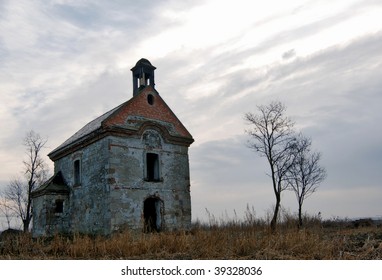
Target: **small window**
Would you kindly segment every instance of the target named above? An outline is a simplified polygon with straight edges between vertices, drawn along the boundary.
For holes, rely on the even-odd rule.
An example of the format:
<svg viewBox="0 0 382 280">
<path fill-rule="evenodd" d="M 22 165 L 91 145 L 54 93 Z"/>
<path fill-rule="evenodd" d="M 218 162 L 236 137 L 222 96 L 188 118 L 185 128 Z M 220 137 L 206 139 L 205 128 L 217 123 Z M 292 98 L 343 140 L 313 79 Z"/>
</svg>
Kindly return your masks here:
<svg viewBox="0 0 382 280">
<path fill-rule="evenodd" d="M 55 213 L 63 213 L 63 201 L 61 200 L 56 200 L 55 203 Z"/>
<path fill-rule="evenodd" d="M 152 153 L 147 153 L 146 156 L 146 162 L 147 180 L 150 181 L 158 181 L 160 180 L 159 171 L 159 158 L 158 154 Z"/>
<path fill-rule="evenodd" d="M 74 163 L 74 185 L 77 186 L 81 184 L 81 175 L 80 164 L 80 160 L 75 160 Z"/>
<path fill-rule="evenodd" d="M 155 104 L 154 103 L 154 96 L 151 94 L 150 93 L 147 97 L 147 102 L 151 105 Z"/>
</svg>

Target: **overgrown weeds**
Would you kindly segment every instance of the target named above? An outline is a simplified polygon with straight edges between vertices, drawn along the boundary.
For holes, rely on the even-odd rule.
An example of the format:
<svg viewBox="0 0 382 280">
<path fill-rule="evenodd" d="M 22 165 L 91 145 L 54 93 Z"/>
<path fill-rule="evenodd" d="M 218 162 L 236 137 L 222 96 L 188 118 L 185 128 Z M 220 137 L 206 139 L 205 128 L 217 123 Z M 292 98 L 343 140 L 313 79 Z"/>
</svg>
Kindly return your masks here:
<svg viewBox="0 0 382 280">
<path fill-rule="evenodd" d="M 296 224 L 297 220 L 285 215 L 276 232 L 271 232 L 265 220 L 256 218 L 253 212 L 248 211 L 246 220 L 242 221 L 236 218 L 226 221 L 210 217 L 210 223 L 195 222 L 190 231 L 165 232 L 152 234 L 147 234 L 127 231 L 115 234 L 110 237 L 81 235 L 77 234 L 70 236 L 56 235 L 49 238 L 32 238 L 30 234 L 22 234 L 1 240 L 0 249 L 0 259 L 7 259 L 382 259 L 382 228 L 374 226 L 361 228 L 344 227 L 342 222 L 335 226 L 336 221 L 332 221 L 329 227 L 324 227 L 328 222 L 323 222 L 317 217 L 305 217 L 305 228 L 297 229 Z"/>
</svg>

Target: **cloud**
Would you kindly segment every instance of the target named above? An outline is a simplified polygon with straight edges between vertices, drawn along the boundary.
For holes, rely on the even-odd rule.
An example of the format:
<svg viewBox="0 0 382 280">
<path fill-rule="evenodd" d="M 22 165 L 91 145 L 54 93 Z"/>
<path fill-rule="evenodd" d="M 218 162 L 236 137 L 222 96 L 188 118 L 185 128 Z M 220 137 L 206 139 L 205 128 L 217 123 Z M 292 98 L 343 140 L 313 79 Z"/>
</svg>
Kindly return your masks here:
<svg viewBox="0 0 382 280">
<path fill-rule="evenodd" d="M 0 122 L 5 133 L 0 134 L 1 160 L 0 181 L 4 182 L 18 170 L 23 154 L 21 140 L 27 130 L 32 128 L 49 138 L 49 148 L 53 149 L 89 121 L 132 97 L 130 69 L 140 57 L 147 57 L 156 67 L 156 86 L 161 95 L 197 140 L 190 148 L 193 207 L 203 216 L 205 207 L 220 211 L 244 207 L 253 201 L 257 211 L 266 211 L 273 202 L 272 191 L 267 187 L 266 164 L 245 146 L 243 113 L 256 110 L 256 106 L 277 99 L 285 103 L 298 128 L 313 139 L 313 146 L 323 153 L 323 163 L 328 170 L 328 178 L 322 186 L 322 193 L 332 197 L 335 205 L 346 187 L 350 189 L 349 197 L 365 186 L 378 193 L 381 178 L 377 169 L 382 166 L 380 145 L 382 136 L 378 129 L 382 118 L 380 107 L 382 31 L 379 24 L 381 7 L 378 1 L 333 1 L 329 3 L 305 1 L 283 3 L 262 1 L 254 10 L 244 0 L 233 3 L 218 1 L 56 1 L 0 1 L 0 84 Z M 293 208 L 293 197 L 289 203 L 287 194 L 286 204 Z M 367 196 L 363 205 L 366 214 Z M 321 193 L 317 198 L 327 199 Z"/>
<path fill-rule="evenodd" d="M 293 49 L 288 50 L 287 52 L 283 53 L 282 58 L 287 60 L 288 59 L 292 58 L 292 57 L 296 56 L 296 51 Z"/>
</svg>

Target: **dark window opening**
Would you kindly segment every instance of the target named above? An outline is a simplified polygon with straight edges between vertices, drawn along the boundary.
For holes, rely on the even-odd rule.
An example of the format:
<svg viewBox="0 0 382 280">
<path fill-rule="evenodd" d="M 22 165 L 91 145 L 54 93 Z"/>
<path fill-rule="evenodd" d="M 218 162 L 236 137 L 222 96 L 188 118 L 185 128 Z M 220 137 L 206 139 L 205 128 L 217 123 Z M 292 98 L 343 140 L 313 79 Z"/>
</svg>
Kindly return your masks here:
<svg viewBox="0 0 382 280">
<path fill-rule="evenodd" d="M 56 200 L 55 203 L 55 213 L 63 213 L 63 201 L 61 200 Z"/>
<path fill-rule="evenodd" d="M 162 225 L 162 203 L 160 199 L 152 197 L 148 198 L 144 201 L 144 232 L 148 233 L 151 232 L 157 232 L 161 231 Z"/>
<path fill-rule="evenodd" d="M 153 105 L 154 101 L 154 96 L 150 94 L 147 96 L 147 102 L 151 105 Z"/>
<path fill-rule="evenodd" d="M 78 186 L 79 185 L 81 184 L 81 179 L 80 164 L 80 160 L 75 160 L 74 163 L 74 185 Z"/>
<path fill-rule="evenodd" d="M 146 161 L 147 179 L 149 181 L 158 181 L 160 180 L 159 173 L 159 158 L 158 154 L 151 153 L 147 153 L 146 156 Z"/>
</svg>

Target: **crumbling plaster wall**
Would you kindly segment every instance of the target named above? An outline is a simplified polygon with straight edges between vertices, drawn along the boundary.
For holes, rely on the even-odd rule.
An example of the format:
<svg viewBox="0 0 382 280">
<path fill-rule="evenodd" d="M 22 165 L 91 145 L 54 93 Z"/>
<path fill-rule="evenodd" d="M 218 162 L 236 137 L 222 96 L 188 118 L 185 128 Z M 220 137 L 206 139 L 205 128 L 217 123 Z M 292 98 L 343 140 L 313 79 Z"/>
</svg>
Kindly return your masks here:
<svg viewBox="0 0 382 280">
<path fill-rule="evenodd" d="M 189 229 L 191 222 L 190 179 L 189 171 L 188 148 L 184 146 L 166 143 L 157 131 L 153 129 L 149 129 L 144 132 L 141 138 L 132 138 L 108 137 L 109 145 L 110 157 L 107 176 L 110 187 L 111 215 L 111 222 L 112 230 L 118 230 L 126 228 L 142 229 L 144 224 L 143 213 L 144 200 L 149 197 L 155 197 L 160 199 L 163 203 L 162 215 L 163 221 L 163 229 L 167 230 L 180 229 Z M 147 181 L 146 166 L 146 152 L 159 154 L 159 166 L 160 180 L 155 182 Z"/>
<path fill-rule="evenodd" d="M 143 229 L 144 222 L 143 213 L 144 200 L 149 197 L 158 197 L 163 203 L 162 215 L 163 221 L 163 229 L 169 230 L 178 229 L 189 229 L 191 222 L 190 180 L 189 170 L 188 147 L 167 143 L 155 129 L 149 129 L 140 137 L 126 137 L 108 136 L 56 161 L 55 166 L 55 172 L 61 171 L 70 189 L 68 204 L 70 208 L 70 218 L 69 231 L 96 234 L 109 234 L 113 231 L 125 229 Z M 148 181 L 146 171 L 146 152 L 156 153 L 159 157 L 160 180 L 156 182 Z M 81 185 L 75 185 L 74 172 L 74 164 L 75 160 L 80 160 L 81 178 Z"/>
<path fill-rule="evenodd" d="M 45 194 L 38 197 L 34 198 L 33 203 L 34 203 L 33 210 L 33 237 L 48 235 L 52 235 L 56 233 L 65 233 L 69 232 L 70 228 L 70 224 L 69 211 L 68 202 L 69 204 L 68 196 L 64 194 Z M 59 200 L 63 202 L 63 209 L 62 213 L 56 213 L 56 201 Z"/>
<path fill-rule="evenodd" d="M 45 205 L 46 205 L 44 196 L 40 196 L 33 199 L 33 237 L 42 236 L 46 234 L 46 209 Z"/>
<path fill-rule="evenodd" d="M 110 228 L 109 188 L 106 179 L 106 169 L 108 165 L 108 140 L 104 138 L 60 159 L 55 162 L 55 172 L 61 171 L 66 181 L 70 188 L 69 200 L 70 214 L 70 232 L 79 232 L 93 234 L 110 234 Z M 74 170 L 74 161 L 80 160 L 80 184 L 75 185 Z"/>
</svg>

